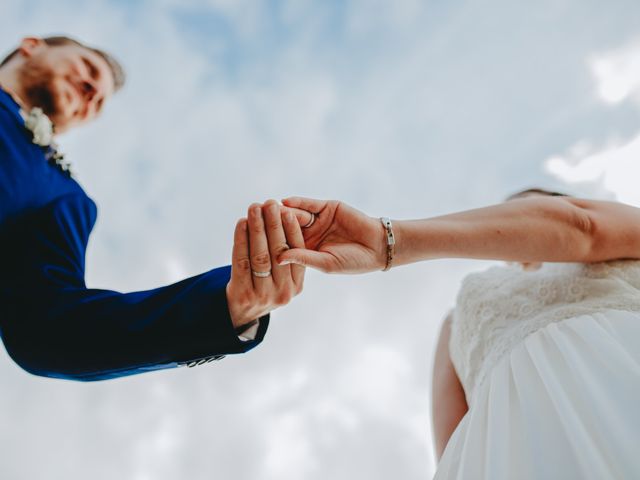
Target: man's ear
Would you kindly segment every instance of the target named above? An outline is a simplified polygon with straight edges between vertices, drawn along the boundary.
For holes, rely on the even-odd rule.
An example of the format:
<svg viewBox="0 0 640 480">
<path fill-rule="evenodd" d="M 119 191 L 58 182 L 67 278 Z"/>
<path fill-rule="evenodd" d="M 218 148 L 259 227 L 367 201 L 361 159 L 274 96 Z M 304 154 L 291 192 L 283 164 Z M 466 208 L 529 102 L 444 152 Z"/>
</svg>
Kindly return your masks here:
<svg viewBox="0 0 640 480">
<path fill-rule="evenodd" d="M 39 50 L 46 47 L 46 44 L 44 40 L 38 37 L 26 37 L 22 39 L 22 40 L 18 49 L 21 55 L 25 57 L 31 57 Z"/>
</svg>

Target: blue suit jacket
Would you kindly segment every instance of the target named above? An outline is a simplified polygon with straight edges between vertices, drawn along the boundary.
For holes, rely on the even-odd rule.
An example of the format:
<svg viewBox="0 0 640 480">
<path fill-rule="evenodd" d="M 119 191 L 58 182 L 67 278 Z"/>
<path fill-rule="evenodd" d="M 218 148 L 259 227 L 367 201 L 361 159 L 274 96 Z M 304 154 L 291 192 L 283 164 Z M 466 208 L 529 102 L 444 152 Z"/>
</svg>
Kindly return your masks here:
<svg viewBox="0 0 640 480">
<path fill-rule="evenodd" d="M 26 130 L 17 105 L 6 92 L 0 90 L 0 255 L 2 270 L 0 277 L 0 333 L 9 354 L 22 368 L 37 375 L 78 380 L 100 380 L 187 364 L 200 364 L 227 354 L 245 352 L 261 341 L 268 325 L 268 318 L 262 318 L 255 341 L 244 342 L 239 340 L 230 320 L 224 289 L 230 277 L 230 267 L 222 267 L 162 288 L 125 294 L 114 291 L 87 288 L 84 279 L 86 246 L 97 215 L 96 205 L 76 182 L 56 166 L 46 162 L 42 148 L 32 143 L 30 132 Z"/>
</svg>

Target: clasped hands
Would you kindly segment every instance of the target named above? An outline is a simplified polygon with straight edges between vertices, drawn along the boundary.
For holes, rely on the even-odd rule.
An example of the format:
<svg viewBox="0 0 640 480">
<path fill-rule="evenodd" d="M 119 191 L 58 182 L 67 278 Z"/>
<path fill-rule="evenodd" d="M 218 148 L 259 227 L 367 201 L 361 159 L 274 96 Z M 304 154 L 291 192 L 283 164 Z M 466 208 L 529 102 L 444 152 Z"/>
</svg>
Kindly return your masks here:
<svg viewBox="0 0 640 480">
<path fill-rule="evenodd" d="M 386 262 L 386 244 L 384 228 L 379 219 L 370 217 L 342 202 L 293 197 L 284 200 L 282 205 L 274 200 L 250 205 L 246 218 L 241 218 L 236 224 L 232 257 L 232 272 L 226 291 L 230 315 L 235 327 L 239 327 L 263 316 L 276 308 L 286 304 L 302 291 L 306 266 L 330 273 L 363 273 L 383 269 Z"/>
</svg>

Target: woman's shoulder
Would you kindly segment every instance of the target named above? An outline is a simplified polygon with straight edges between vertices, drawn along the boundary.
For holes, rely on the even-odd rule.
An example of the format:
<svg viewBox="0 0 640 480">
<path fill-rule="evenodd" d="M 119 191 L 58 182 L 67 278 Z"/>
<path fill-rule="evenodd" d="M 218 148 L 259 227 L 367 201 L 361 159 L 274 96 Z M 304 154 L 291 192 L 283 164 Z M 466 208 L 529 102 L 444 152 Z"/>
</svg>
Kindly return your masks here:
<svg viewBox="0 0 640 480">
<path fill-rule="evenodd" d="M 620 259 L 616 260 L 589 264 L 584 264 L 582 273 L 586 278 L 596 280 L 609 278 L 622 280 L 635 286 L 640 289 L 640 260 L 636 259 Z"/>
<path fill-rule="evenodd" d="M 618 259 L 593 263 L 545 263 L 541 270 L 544 274 L 551 275 L 559 275 L 581 277 L 588 279 L 592 279 L 605 278 L 611 276 L 625 275 L 627 273 L 633 273 L 640 272 L 640 260 L 636 259 Z"/>
<path fill-rule="evenodd" d="M 532 270 L 527 270 L 523 268 L 521 264 L 506 262 L 492 265 L 482 270 L 474 271 L 466 275 L 461 282 L 465 283 L 472 283 L 478 281 L 484 282 L 489 279 L 497 279 L 509 277 L 534 278 L 549 275 L 555 275 L 562 274 L 566 275 L 595 276 L 624 271 L 633 271 L 640 270 L 640 259 L 617 259 L 608 261 L 593 263 L 583 263 L 549 262 L 541 263 L 539 268 Z"/>
<path fill-rule="evenodd" d="M 486 312 L 510 310 L 510 317 L 527 316 L 529 310 L 541 312 L 559 305 L 582 303 L 590 301 L 611 302 L 631 294 L 635 296 L 640 289 L 640 260 L 627 259 L 587 264 L 581 263 L 544 263 L 539 269 L 532 271 L 525 271 L 517 264 L 494 265 L 482 271 L 471 273 L 463 279 L 457 298 L 458 311 L 479 315 L 490 316 Z"/>
<path fill-rule="evenodd" d="M 499 282 L 505 279 L 525 273 L 517 264 L 513 264 L 504 262 L 502 263 L 493 264 L 481 270 L 473 271 L 469 273 L 462 279 L 461 284 L 462 288 L 477 285 L 486 285 L 487 283 L 496 281 Z"/>
</svg>

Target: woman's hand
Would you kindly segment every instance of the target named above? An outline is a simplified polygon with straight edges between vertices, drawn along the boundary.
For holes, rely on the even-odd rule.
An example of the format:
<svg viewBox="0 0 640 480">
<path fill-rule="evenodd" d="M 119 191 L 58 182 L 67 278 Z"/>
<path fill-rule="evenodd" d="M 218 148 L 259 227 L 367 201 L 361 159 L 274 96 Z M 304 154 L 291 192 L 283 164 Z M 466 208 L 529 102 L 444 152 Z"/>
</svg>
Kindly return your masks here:
<svg viewBox="0 0 640 480">
<path fill-rule="evenodd" d="M 326 201 L 297 197 L 293 197 L 283 200 L 283 204 L 294 211 L 301 225 L 306 248 L 293 248 L 282 253 L 278 258 L 281 265 L 292 264 L 307 266 L 329 273 L 362 273 L 384 269 L 386 262 L 386 240 L 384 227 L 379 219 L 370 217 L 344 203 L 336 201 Z"/>
</svg>

